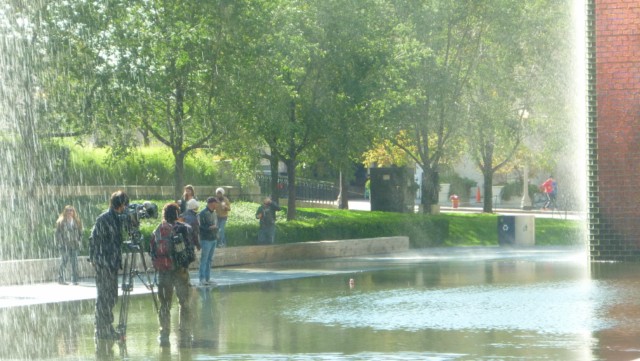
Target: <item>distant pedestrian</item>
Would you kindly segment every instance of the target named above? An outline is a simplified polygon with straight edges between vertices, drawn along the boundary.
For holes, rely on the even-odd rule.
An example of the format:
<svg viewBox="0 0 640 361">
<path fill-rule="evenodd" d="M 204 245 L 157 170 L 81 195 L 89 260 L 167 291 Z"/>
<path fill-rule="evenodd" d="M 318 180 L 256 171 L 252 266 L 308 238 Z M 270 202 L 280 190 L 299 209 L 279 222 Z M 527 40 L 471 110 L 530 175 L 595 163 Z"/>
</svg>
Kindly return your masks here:
<svg viewBox="0 0 640 361">
<path fill-rule="evenodd" d="M 66 264 L 70 262 L 71 270 L 71 281 L 74 285 L 78 285 L 78 253 L 82 244 L 82 234 L 83 230 L 82 223 L 74 207 L 68 204 L 59 216 L 56 222 L 55 242 L 60 251 L 61 257 L 61 261 L 58 278 L 58 283 L 66 286 L 68 277 L 65 277 Z"/>
<path fill-rule="evenodd" d="M 557 208 L 556 204 L 557 194 L 557 182 L 550 176 L 546 181 L 542 183 L 541 188 L 542 192 L 546 195 L 547 200 L 543 207 L 543 211 L 551 208 L 553 209 Z"/>
<path fill-rule="evenodd" d="M 256 218 L 260 220 L 260 225 L 258 237 L 258 244 L 275 244 L 276 220 L 276 212 L 281 210 L 281 207 L 276 203 L 272 201 L 271 197 L 266 197 L 263 201 L 262 205 L 260 205 L 256 212 Z"/>
<path fill-rule="evenodd" d="M 231 203 L 227 197 L 225 196 L 225 192 L 224 188 L 220 187 L 216 189 L 217 204 L 215 209 L 216 213 L 218 222 L 217 247 L 221 248 L 227 246 L 227 241 L 225 231 L 225 229 L 229 213 L 231 209 Z"/>
<path fill-rule="evenodd" d="M 219 235 L 218 218 L 216 214 L 216 210 L 218 202 L 217 198 L 213 197 L 209 197 L 207 200 L 207 206 L 198 214 L 202 249 L 199 270 L 199 286 L 212 286 L 216 283 L 210 280 L 211 265 L 215 250 L 217 241 L 217 236 Z"/>
<path fill-rule="evenodd" d="M 184 186 L 182 198 L 178 201 L 179 207 L 180 205 L 180 214 L 184 213 L 186 211 L 187 207 L 187 202 L 192 199 L 196 199 L 194 187 L 191 185 L 187 185 L 185 186 Z"/>
<path fill-rule="evenodd" d="M 185 212 L 181 214 L 181 218 L 183 219 L 185 223 L 192 227 L 193 234 L 193 243 L 197 250 L 201 249 L 199 233 L 199 224 L 198 213 L 199 203 L 194 197 L 187 202 L 187 208 Z"/>
<path fill-rule="evenodd" d="M 364 187 L 365 187 L 364 196 L 365 199 L 370 199 L 370 182 L 371 184 L 370 176 L 367 176 Z"/>
</svg>

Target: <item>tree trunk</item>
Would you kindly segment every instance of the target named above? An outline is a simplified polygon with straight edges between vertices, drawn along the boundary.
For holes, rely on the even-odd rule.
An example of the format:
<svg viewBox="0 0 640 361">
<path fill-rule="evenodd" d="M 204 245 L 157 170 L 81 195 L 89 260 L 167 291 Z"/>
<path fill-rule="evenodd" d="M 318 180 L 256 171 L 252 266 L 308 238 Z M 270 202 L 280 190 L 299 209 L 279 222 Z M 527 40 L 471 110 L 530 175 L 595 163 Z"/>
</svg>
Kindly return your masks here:
<svg viewBox="0 0 640 361">
<path fill-rule="evenodd" d="M 483 171 L 484 189 L 483 212 L 488 213 L 493 213 L 492 204 L 493 206 L 492 181 L 493 175 L 493 171 L 485 168 Z"/>
<path fill-rule="evenodd" d="M 422 192 L 422 199 L 423 211 L 426 213 L 432 213 L 432 205 L 437 205 L 439 200 L 439 175 L 438 171 L 434 170 L 430 167 L 423 167 Z"/>
<path fill-rule="evenodd" d="M 269 159 L 270 163 L 271 179 L 271 185 L 270 183 L 271 191 L 271 197 L 273 201 L 279 204 L 280 194 L 279 169 L 279 159 L 272 150 Z"/>
<path fill-rule="evenodd" d="M 174 149 L 175 166 L 174 170 L 175 174 L 175 178 L 174 195 L 176 200 L 180 200 L 182 195 L 184 184 L 184 162 L 185 154 L 184 152 L 176 151 Z"/>
<path fill-rule="evenodd" d="M 285 160 L 284 162 L 287 167 L 288 191 L 288 201 L 287 216 L 287 220 L 294 220 L 296 217 L 296 191 L 295 187 L 296 173 L 296 160 Z"/>
</svg>

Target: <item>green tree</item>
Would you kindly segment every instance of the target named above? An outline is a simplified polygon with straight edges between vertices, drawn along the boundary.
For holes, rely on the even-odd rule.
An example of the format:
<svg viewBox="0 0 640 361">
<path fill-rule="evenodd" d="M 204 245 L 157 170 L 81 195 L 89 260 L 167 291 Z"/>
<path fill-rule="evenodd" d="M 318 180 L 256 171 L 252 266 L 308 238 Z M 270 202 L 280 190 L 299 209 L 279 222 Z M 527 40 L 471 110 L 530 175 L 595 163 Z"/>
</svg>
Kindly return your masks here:
<svg viewBox="0 0 640 361">
<path fill-rule="evenodd" d="M 422 206 L 429 212 L 432 205 L 438 203 L 440 165 L 459 155 L 458 141 L 463 127 L 461 101 L 471 76 L 475 70 L 483 36 L 488 24 L 482 12 L 494 5 L 471 1 L 447 1 L 415 2 L 393 1 L 395 12 L 389 14 L 395 16 L 405 36 L 398 38 L 396 49 L 398 63 L 390 78 L 395 86 L 388 95 L 385 126 L 383 130 L 394 144 L 404 150 L 423 170 Z M 403 133 L 404 141 L 397 141 L 399 133 Z"/>
<path fill-rule="evenodd" d="M 370 18 L 361 14 L 371 14 L 375 1 L 356 3 L 348 1 L 313 2 L 315 1 L 269 1 L 261 2 L 263 14 L 270 14 L 258 18 L 264 20 L 261 37 L 252 44 L 250 52 L 260 56 L 255 56 L 246 77 L 253 79 L 253 85 L 246 95 L 243 114 L 251 115 L 242 120 L 268 150 L 262 155 L 269 158 L 275 171 L 278 159 L 287 166 L 288 188 L 288 219 L 294 219 L 296 214 L 295 195 L 296 174 L 298 165 L 303 161 L 327 160 L 339 169 L 344 167 L 353 151 L 348 149 L 350 145 L 362 147 L 361 137 L 356 137 L 357 129 L 362 129 L 363 119 L 357 110 L 364 106 L 371 84 L 366 78 L 376 67 L 378 48 L 371 48 L 373 33 L 366 31 Z"/>
<path fill-rule="evenodd" d="M 124 154 L 137 145 L 142 131 L 170 149 L 175 160 L 175 196 L 179 196 L 183 185 L 184 158 L 195 149 L 219 146 L 225 131 L 225 124 L 234 120 L 235 115 L 228 89 L 233 87 L 241 47 L 240 43 L 243 2 L 212 1 L 203 3 L 168 0 L 150 2 L 144 1 L 112 1 L 105 3 L 78 1 L 49 4 L 50 25 L 55 36 L 55 44 L 70 54 L 64 58 L 89 58 L 85 63 L 78 61 L 65 62 L 63 71 L 68 75 L 62 80 L 79 85 L 86 79 L 89 87 L 78 91 L 85 99 L 76 100 L 76 107 L 91 123 L 95 135 L 110 146 L 116 156 Z"/>
<path fill-rule="evenodd" d="M 566 37 L 562 30 L 568 19 L 566 4 L 543 0 L 527 2 L 506 1 L 500 6 L 493 6 L 487 9 L 486 16 L 489 20 L 483 41 L 477 70 L 473 75 L 467 95 L 464 100 L 467 107 L 468 122 L 466 127 L 469 150 L 484 178 L 484 194 L 483 211 L 492 213 L 492 196 L 493 175 L 515 159 L 524 139 L 539 134 L 550 135 L 544 129 L 555 128 L 551 124 L 568 122 L 557 110 L 567 92 L 561 88 L 564 83 L 558 75 L 562 72 L 564 61 L 549 61 L 568 57 L 568 47 L 558 47 Z M 546 137 L 540 141 L 550 145 L 554 142 L 553 138 Z"/>
</svg>

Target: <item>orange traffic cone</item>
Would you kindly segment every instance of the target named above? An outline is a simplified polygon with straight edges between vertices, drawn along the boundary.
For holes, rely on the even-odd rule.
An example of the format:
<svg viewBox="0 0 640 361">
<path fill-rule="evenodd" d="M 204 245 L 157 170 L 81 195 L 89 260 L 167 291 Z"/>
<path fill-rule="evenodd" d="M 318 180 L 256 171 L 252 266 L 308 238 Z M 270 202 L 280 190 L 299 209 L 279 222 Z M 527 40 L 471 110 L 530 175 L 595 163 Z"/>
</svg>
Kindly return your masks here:
<svg viewBox="0 0 640 361">
<path fill-rule="evenodd" d="M 481 193 L 479 185 L 477 188 L 476 197 L 476 202 L 479 203 L 481 202 Z"/>
</svg>

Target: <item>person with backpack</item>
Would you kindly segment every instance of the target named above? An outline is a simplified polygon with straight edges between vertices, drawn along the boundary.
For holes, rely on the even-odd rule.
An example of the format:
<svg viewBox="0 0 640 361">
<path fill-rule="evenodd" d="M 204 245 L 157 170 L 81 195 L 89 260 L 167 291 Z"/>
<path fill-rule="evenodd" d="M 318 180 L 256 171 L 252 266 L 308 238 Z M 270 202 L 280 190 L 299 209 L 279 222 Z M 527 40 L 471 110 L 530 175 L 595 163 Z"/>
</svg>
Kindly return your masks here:
<svg viewBox="0 0 640 361">
<path fill-rule="evenodd" d="M 163 208 L 163 220 L 152 233 L 149 247 L 153 265 L 157 273 L 159 307 L 158 316 L 160 331 L 159 341 L 162 346 L 169 345 L 169 338 L 171 323 L 170 312 L 174 289 L 179 303 L 179 334 L 181 343 L 188 343 L 191 339 L 190 280 L 188 269 L 190 263 L 195 260 L 195 243 L 194 232 L 188 224 L 178 221 L 180 213 L 180 206 L 176 203 L 172 202 L 166 204 Z"/>
<path fill-rule="evenodd" d="M 256 212 L 256 218 L 259 219 L 260 225 L 258 236 L 258 244 L 274 244 L 276 228 L 275 224 L 276 220 L 276 212 L 281 210 L 281 207 L 276 203 L 272 201 L 271 197 L 267 197 L 263 200 L 263 204 L 259 206 Z"/>
</svg>

